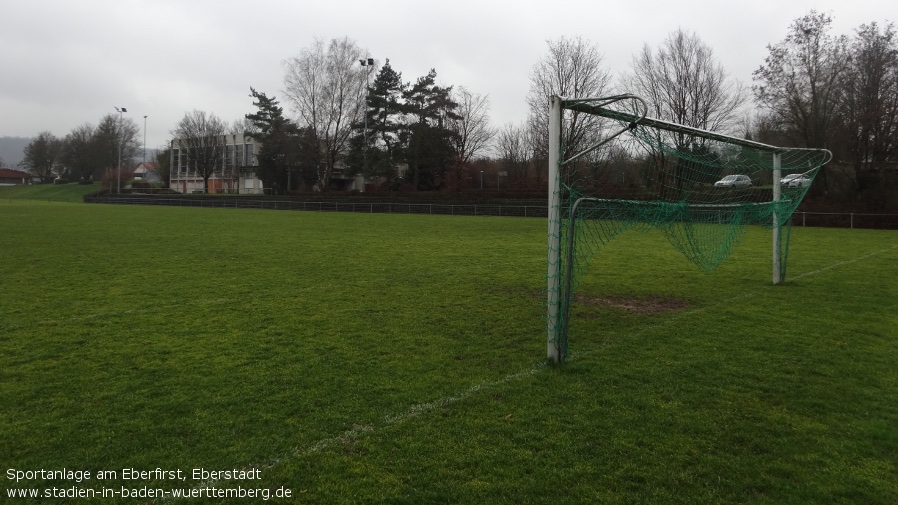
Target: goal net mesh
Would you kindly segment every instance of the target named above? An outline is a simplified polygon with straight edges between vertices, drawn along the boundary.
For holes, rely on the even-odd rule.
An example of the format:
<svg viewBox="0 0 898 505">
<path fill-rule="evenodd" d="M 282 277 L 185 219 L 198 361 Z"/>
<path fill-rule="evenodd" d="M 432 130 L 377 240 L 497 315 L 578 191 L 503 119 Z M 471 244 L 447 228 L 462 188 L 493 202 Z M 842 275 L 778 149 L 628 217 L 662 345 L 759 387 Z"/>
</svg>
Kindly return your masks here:
<svg viewBox="0 0 898 505">
<path fill-rule="evenodd" d="M 747 226 L 783 227 L 785 231 L 780 263 L 784 273 L 791 217 L 820 169 L 831 157 L 828 150 L 781 148 L 644 117 L 640 112 L 642 100 L 628 95 L 597 99 L 563 100 L 562 104 L 568 125 L 575 114 L 582 121 L 601 120 L 601 139 L 593 139 L 592 149 L 581 140 L 576 147 L 567 135 L 562 135 L 559 165 L 561 211 L 556 236 L 550 236 L 549 258 L 557 258 L 559 265 L 553 269 L 562 278 L 549 286 L 558 285 L 560 308 L 555 324 L 563 325 L 554 333 L 562 341 L 557 343 L 566 351 L 570 307 L 581 273 L 593 255 L 618 234 L 628 230 L 660 230 L 670 243 L 702 271 L 709 271 L 725 260 L 739 243 Z"/>
</svg>

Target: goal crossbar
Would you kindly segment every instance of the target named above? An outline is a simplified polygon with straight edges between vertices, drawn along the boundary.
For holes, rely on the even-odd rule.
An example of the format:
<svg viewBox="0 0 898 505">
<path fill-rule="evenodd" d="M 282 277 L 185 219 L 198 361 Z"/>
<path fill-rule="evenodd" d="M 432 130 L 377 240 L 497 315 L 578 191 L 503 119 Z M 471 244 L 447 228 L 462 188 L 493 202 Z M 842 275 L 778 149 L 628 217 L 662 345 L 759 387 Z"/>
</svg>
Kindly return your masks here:
<svg viewBox="0 0 898 505">
<path fill-rule="evenodd" d="M 611 103 L 628 99 L 633 100 L 645 107 L 645 102 L 639 96 L 628 94 L 611 97 L 570 99 L 561 97 L 561 106 L 565 109 L 599 116 L 627 123 L 629 130 L 638 126 L 643 126 L 686 135 L 693 135 L 712 140 L 773 153 L 783 153 L 789 151 L 811 150 L 818 151 L 821 149 L 797 148 L 790 148 L 775 146 L 754 141 L 675 123 L 646 116 L 644 110 L 642 115 L 633 114 L 610 109 L 605 107 Z M 617 135 L 616 133 L 601 143 L 587 150 L 588 151 L 598 147 Z M 822 163 L 824 165 L 831 160 L 831 152 L 829 159 Z M 573 158 L 562 163 L 569 163 Z"/>
</svg>

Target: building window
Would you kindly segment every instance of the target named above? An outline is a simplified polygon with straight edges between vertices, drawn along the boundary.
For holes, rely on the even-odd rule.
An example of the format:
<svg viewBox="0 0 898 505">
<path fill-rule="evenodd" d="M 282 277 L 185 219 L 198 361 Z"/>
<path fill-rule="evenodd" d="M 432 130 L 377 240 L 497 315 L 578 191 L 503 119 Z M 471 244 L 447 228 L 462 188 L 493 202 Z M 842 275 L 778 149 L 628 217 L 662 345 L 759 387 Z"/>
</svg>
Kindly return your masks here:
<svg viewBox="0 0 898 505">
<path fill-rule="evenodd" d="M 251 143 L 247 143 L 245 151 L 245 166 L 254 166 L 253 148 L 255 146 Z"/>
<path fill-rule="evenodd" d="M 177 172 L 180 165 L 180 158 L 179 160 L 180 150 L 178 149 L 172 149 L 172 162 L 171 166 L 175 168 L 174 172 Z"/>
<path fill-rule="evenodd" d="M 244 156 L 243 151 L 243 145 L 238 143 L 235 147 L 236 153 L 235 159 L 236 159 L 238 166 L 242 165 L 243 160 Z"/>
<path fill-rule="evenodd" d="M 226 151 L 225 166 L 230 169 L 234 167 L 234 145 L 227 145 Z"/>
</svg>

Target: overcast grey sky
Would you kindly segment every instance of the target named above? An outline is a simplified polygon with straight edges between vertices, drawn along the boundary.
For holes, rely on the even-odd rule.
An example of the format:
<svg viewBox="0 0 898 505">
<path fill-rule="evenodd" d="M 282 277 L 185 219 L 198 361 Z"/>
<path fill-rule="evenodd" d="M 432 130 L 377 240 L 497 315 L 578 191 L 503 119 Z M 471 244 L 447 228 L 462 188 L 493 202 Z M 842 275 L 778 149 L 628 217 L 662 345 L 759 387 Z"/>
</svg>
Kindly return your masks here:
<svg viewBox="0 0 898 505">
<path fill-rule="evenodd" d="M 790 22 L 814 9 L 833 14 L 833 33 L 850 35 L 859 24 L 898 20 L 898 8 L 893 0 L 759 0 L 734 2 L 717 0 L 568 1 L 415 1 L 385 0 L 374 2 L 335 0 L 300 1 L 86 0 L 0 0 L 0 136 L 34 136 L 45 129 L 61 137 L 83 122 L 96 123 L 116 106 L 125 107 L 141 128 L 147 115 L 147 147 L 159 147 L 168 140 L 170 131 L 187 110 L 198 109 L 213 113 L 230 122 L 253 110 L 249 86 L 282 99 L 284 60 L 297 54 L 317 38 L 351 37 L 381 63 L 386 57 L 407 82 L 436 69 L 440 84 L 462 86 L 489 97 L 493 124 L 523 121 L 531 67 L 546 51 L 546 40 L 578 35 L 598 45 L 614 77 L 627 70 L 633 55 L 646 43 L 655 48 L 677 27 L 697 33 L 733 77 L 750 86 L 752 72 L 762 64 L 769 44 L 783 40 Z"/>
</svg>

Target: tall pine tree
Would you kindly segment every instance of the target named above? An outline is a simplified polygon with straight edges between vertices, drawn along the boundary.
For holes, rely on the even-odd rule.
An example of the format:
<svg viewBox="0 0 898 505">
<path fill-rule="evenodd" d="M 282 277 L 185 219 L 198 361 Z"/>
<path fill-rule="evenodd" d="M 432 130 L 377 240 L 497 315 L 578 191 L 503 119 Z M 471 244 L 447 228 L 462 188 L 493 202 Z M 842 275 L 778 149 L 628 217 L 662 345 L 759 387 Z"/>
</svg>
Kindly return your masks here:
<svg viewBox="0 0 898 505">
<path fill-rule="evenodd" d="M 396 166 L 404 162 L 404 113 L 402 96 L 405 86 L 401 80 L 401 74 L 394 71 L 388 58 L 377 74 L 372 85 L 368 87 L 366 107 L 367 124 L 364 120 L 355 125 L 356 130 L 352 143 L 351 163 L 368 178 L 381 177 L 390 178 L 396 176 Z"/>
<path fill-rule="evenodd" d="M 256 113 L 244 116 L 254 124 L 258 131 L 250 135 L 262 145 L 257 155 L 258 165 L 257 174 L 263 182 L 264 186 L 279 194 L 289 190 L 295 185 L 293 177 L 299 154 L 298 143 L 299 131 L 295 124 L 283 115 L 283 109 L 274 97 L 269 98 L 264 93 L 258 92 L 251 87 L 251 95 L 255 100 L 252 104 L 258 108 Z"/>
<path fill-rule="evenodd" d="M 455 111 L 458 105 L 451 98 L 452 87 L 441 87 L 436 84 L 436 71 L 432 69 L 427 75 L 419 78 L 415 84 L 402 93 L 405 101 L 404 110 L 411 120 L 408 125 L 408 144 L 406 157 L 409 168 L 407 177 L 417 190 L 439 189 L 443 184 L 446 173 L 452 166 L 454 152 L 452 138 L 455 133 L 449 126 L 449 120 L 461 118 Z"/>
</svg>

